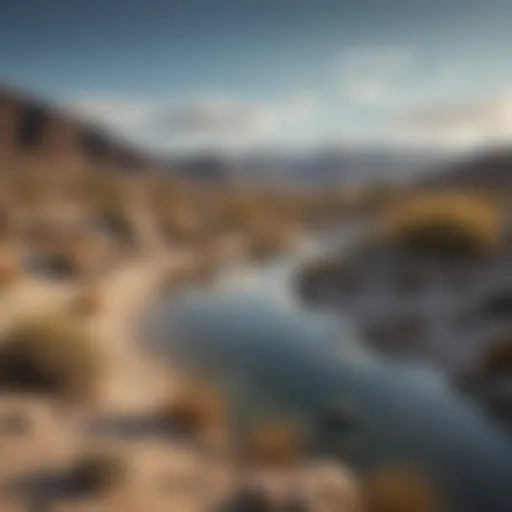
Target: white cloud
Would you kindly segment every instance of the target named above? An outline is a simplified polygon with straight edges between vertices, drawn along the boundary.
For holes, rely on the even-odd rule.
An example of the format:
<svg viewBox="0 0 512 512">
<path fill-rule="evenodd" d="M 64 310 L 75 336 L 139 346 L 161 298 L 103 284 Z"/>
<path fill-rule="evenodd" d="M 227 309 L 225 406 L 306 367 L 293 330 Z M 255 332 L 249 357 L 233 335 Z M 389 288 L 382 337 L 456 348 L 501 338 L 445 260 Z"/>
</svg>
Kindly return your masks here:
<svg viewBox="0 0 512 512">
<path fill-rule="evenodd" d="M 155 103 L 110 97 L 92 96 L 83 96 L 69 103 L 69 108 L 77 115 L 112 129 L 157 149 L 250 147 L 252 145 L 275 141 L 284 134 L 297 133 L 305 128 L 309 128 L 320 108 L 320 103 L 314 94 L 306 93 L 294 93 L 280 98 L 263 101 L 244 101 L 212 94 L 202 96 L 185 102 L 171 101 Z"/>
<path fill-rule="evenodd" d="M 243 102 L 225 98 L 220 99 L 198 100 L 190 103 L 165 110 L 156 117 L 157 123 L 164 128 L 168 128 L 175 132 L 194 133 L 203 133 L 214 132 L 229 135 L 239 135 L 243 133 L 247 135 L 263 135 L 272 133 L 280 129 L 283 124 L 309 121 L 317 113 L 319 106 L 318 100 L 314 96 L 300 94 L 273 101 L 249 102 Z"/>
<path fill-rule="evenodd" d="M 313 121 L 318 114 L 321 108 L 321 103 L 318 97 L 313 94 L 300 94 L 289 95 L 290 97 L 279 102 L 275 102 L 271 108 L 275 111 L 279 122 L 284 124 L 289 123 L 304 123 Z"/>
<path fill-rule="evenodd" d="M 201 100 L 183 105 L 173 106 L 155 113 L 153 121 L 159 128 L 173 132 L 187 134 L 205 134 L 209 133 L 230 135 L 267 132 L 272 129 L 276 121 L 274 112 L 265 105 L 246 102 L 239 102 L 227 99 L 216 99 L 212 100 Z"/>
<path fill-rule="evenodd" d="M 408 141 L 463 149 L 473 147 L 512 142 L 512 91 L 495 96 L 457 105 L 439 105 L 421 109 L 399 116 L 396 123 L 397 131 Z"/>
<path fill-rule="evenodd" d="M 341 84 L 341 90 L 342 98 L 357 107 L 364 108 L 386 107 L 396 99 L 393 89 L 395 88 L 397 80 L 413 66 L 416 56 L 415 50 L 409 47 L 398 46 L 394 47 L 373 45 L 351 47 L 342 54 L 338 68 L 338 77 Z"/>
<path fill-rule="evenodd" d="M 67 104 L 67 108 L 74 114 L 89 121 L 101 124 L 115 130 L 126 131 L 137 129 L 147 121 L 153 110 L 154 106 L 146 102 L 140 102 L 128 99 L 105 96 L 84 96 L 75 99 Z"/>
<path fill-rule="evenodd" d="M 365 80 L 348 82 L 344 90 L 346 98 L 353 104 L 360 107 L 375 107 L 382 106 L 388 102 L 389 94 L 389 90 L 385 84 L 377 80 L 372 81 L 369 79 Z"/>
</svg>

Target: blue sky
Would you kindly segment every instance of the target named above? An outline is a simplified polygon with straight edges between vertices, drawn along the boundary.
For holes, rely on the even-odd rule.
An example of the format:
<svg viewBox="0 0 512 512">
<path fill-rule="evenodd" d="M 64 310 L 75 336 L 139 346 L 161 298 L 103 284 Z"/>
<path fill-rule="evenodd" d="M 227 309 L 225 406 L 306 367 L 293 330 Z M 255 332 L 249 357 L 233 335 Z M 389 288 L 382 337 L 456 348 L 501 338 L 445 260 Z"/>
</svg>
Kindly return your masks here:
<svg viewBox="0 0 512 512">
<path fill-rule="evenodd" d="M 2 80 L 42 94 L 118 130 L 138 143 L 165 150 L 202 147 L 245 148 L 276 146 L 306 147 L 320 143 L 364 143 L 465 147 L 512 139 L 512 30 L 512 2 L 508 0 L 430 0 L 424 3 L 411 0 L 188 0 L 93 0 L 86 3 L 69 0 L 6 1 L 0 14 L 0 66 Z"/>
</svg>

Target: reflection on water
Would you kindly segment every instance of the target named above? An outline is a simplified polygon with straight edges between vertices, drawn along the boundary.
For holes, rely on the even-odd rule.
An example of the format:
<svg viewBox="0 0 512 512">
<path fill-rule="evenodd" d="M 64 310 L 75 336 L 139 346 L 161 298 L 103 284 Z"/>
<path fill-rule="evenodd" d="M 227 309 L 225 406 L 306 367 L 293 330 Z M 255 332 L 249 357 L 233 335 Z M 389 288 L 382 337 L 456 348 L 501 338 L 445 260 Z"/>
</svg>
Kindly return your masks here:
<svg viewBox="0 0 512 512">
<path fill-rule="evenodd" d="M 512 449 L 510 440 L 471 403 L 456 394 L 442 377 L 427 368 L 402 364 L 384 359 L 365 346 L 347 319 L 338 315 L 307 312 L 295 302 L 289 281 L 297 262 L 320 249 L 317 243 L 304 248 L 293 258 L 284 259 L 260 269 L 236 269 L 223 276 L 214 288 L 207 291 L 191 290 L 154 306 L 148 321 L 149 336 L 158 352 L 215 376 L 230 398 L 240 426 L 256 417 L 275 413 L 293 415 L 301 419 L 314 435 L 317 449 L 334 453 L 359 468 L 396 460 L 414 462 L 434 474 L 448 485 L 464 512 L 483 511 L 510 512 L 512 508 L 512 491 L 509 485 L 512 472 Z M 354 426 L 335 432 L 325 424 L 326 412 L 334 406 L 340 406 L 353 416 Z"/>
</svg>

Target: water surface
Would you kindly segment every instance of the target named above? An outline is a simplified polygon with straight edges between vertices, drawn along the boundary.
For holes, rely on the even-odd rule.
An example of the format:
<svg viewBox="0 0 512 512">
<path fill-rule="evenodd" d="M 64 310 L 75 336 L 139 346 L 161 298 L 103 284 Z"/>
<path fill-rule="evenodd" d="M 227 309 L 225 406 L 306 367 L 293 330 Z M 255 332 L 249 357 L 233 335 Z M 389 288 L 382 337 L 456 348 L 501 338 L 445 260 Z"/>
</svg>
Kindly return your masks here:
<svg viewBox="0 0 512 512">
<path fill-rule="evenodd" d="M 350 244 L 358 230 L 339 237 L 308 241 L 293 255 L 256 268 L 239 267 L 224 273 L 211 289 L 190 289 L 156 304 L 148 317 L 149 337 L 155 350 L 172 360 L 213 376 L 226 392 L 241 427 L 255 420 L 274 415 L 289 415 L 299 419 L 311 430 L 316 448 L 334 454 L 357 468 L 367 468 L 386 463 L 408 462 L 422 468 L 445 485 L 461 512 L 510 512 L 512 508 L 512 446 L 509 438 L 470 401 L 454 392 L 443 375 L 419 363 L 400 364 L 374 352 L 357 333 L 349 319 L 338 313 L 321 313 L 305 310 L 293 295 L 291 280 L 301 262 L 337 245 Z M 353 426 L 334 431 L 325 422 L 326 412 L 335 405 L 341 406 L 354 420 Z"/>
</svg>

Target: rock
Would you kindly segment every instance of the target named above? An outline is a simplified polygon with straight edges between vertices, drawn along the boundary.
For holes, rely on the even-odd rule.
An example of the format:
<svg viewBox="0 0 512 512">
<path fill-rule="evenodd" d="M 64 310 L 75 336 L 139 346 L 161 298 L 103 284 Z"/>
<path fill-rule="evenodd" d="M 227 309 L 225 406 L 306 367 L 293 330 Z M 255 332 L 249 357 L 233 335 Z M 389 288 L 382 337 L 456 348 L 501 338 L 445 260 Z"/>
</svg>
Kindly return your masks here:
<svg viewBox="0 0 512 512">
<path fill-rule="evenodd" d="M 501 290 L 497 290 L 484 300 L 483 304 L 481 306 L 480 310 L 484 315 L 503 320 L 512 319 L 512 287 L 508 287 Z"/>
<path fill-rule="evenodd" d="M 353 427 L 357 422 L 356 413 L 349 407 L 342 403 L 337 403 L 326 410 L 322 418 L 322 422 L 328 429 L 342 430 Z"/>
<path fill-rule="evenodd" d="M 385 351 L 398 352 L 409 352 L 416 349 L 427 328 L 425 321 L 421 316 L 413 314 L 404 314 L 393 317 L 385 318 L 366 326 L 365 330 L 368 337 L 379 348 Z"/>
<path fill-rule="evenodd" d="M 228 501 L 228 503 L 221 505 L 221 506 L 218 512 L 273 512 L 272 502 L 267 492 L 262 488 L 255 486 L 246 486 L 237 490 L 233 496 Z"/>
<path fill-rule="evenodd" d="M 310 510 L 325 512 L 361 512 L 359 484 L 355 476 L 350 470 L 334 460 L 318 460 L 309 462 L 302 472 L 302 481 L 298 483 L 302 492 L 304 492 L 308 498 L 310 505 Z"/>
<path fill-rule="evenodd" d="M 310 503 L 308 499 L 299 493 L 294 495 L 287 498 L 279 507 L 279 512 L 309 512 L 313 510 Z"/>
<path fill-rule="evenodd" d="M 414 266 L 409 265 L 404 268 L 398 275 L 396 281 L 396 285 L 399 292 L 409 294 L 417 293 L 422 289 L 425 284 L 426 279 L 424 273 L 421 268 Z"/>
</svg>

